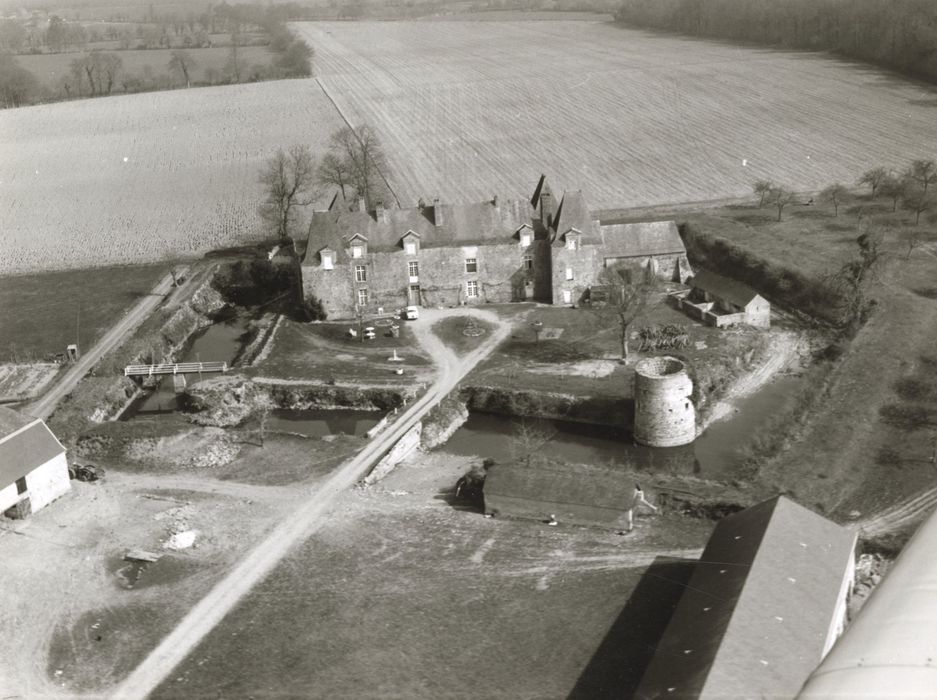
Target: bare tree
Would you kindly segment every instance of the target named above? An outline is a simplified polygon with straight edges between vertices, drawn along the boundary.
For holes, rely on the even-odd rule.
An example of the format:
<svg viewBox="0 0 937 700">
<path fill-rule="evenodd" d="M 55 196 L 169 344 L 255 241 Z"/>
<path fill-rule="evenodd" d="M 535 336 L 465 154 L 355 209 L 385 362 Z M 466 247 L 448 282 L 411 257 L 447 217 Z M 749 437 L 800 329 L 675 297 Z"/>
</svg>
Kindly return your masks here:
<svg viewBox="0 0 937 700">
<path fill-rule="evenodd" d="M 629 331 L 632 323 L 644 313 L 656 288 L 654 281 L 645 273 L 626 269 L 606 268 L 599 275 L 599 284 L 607 289 L 607 301 L 600 305 L 591 306 L 592 311 L 605 321 L 617 323 L 622 361 L 627 361 L 629 352 L 628 343 Z"/>
<path fill-rule="evenodd" d="M 796 194 L 782 187 L 772 187 L 767 194 L 766 200 L 771 204 L 777 208 L 778 216 L 777 221 L 781 222 L 783 209 L 794 200 Z"/>
<path fill-rule="evenodd" d="M 868 297 L 868 291 L 871 284 L 876 278 L 886 256 L 881 248 L 883 236 L 880 232 L 865 232 L 856 239 L 859 250 L 856 258 L 847 262 L 829 278 L 829 283 L 839 294 L 842 300 L 841 309 L 841 320 L 844 325 L 855 328 L 864 321 L 872 305 Z"/>
<path fill-rule="evenodd" d="M 261 215 L 280 238 L 288 238 L 297 214 L 297 207 L 307 206 L 313 202 L 313 188 L 315 181 L 315 159 L 306 145 L 293 145 L 287 153 L 281 149 L 265 163 L 259 179 L 266 189 L 266 198 L 260 209 Z"/>
<path fill-rule="evenodd" d="M 822 190 L 819 195 L 822 200 L 830 202 L 834 207 L 834 215 L 838 217 L 838 207 L 850 199 L 850 192 L 843 184 L 836 183 Z"/>
<path fill-rule="evenodd" d="M 934 209 L 937 202 L 937 198 L 933 191 L 927 193 L 926 189 L 922 189 L 906 193 L 902 201 L 903 207 L 915 214 L 915 225 L 919 225 L 921 214 Z"/>
<path fill-rule="evenodd" d="M 865 171 L 857 181 L 858 186 L 869 185 L 871 189 L 871 195 L 874 199 L 879 188 L 889 175 L 889 171 L 882 167 L 878 167 Z"/>
<path fill-rule="evenodd" d="M 523 419 L 517 423 L 510 440 L 509 449 L 513 462 L 523 462 L 525 466 L 530 467 L 534 457 L 555 435 L 557 431 L 552 426 L 544 427 Z"/>
<path fill-rule="evenodd" d="M 929 185 L 937 182 L 937 162 L 930 160 L 914 160 L 907 172 L 908 178 L 920 185 L 924 193 L 927 193 Z"/>
<path fill-rule="evenodd" d="M 763 207 L 766 198 L 768 194 L 774 186 L 769 180 L 757 180 L 753 185 L 753 190 L 756 195 L 760 196 L 759 208 Z"/>
<path fill-rule="evenodd" d="M 386 169 L 386 158 L 378 136 L 370 126 L 363 125 L 356 128 L 346 127 L 334 133 L 331 139 L 332 149 L 336 156 L 344 161 L 349 171 L 358 196 L 363 198 L 368 208 L 375 206 L 383 197 L 387 188 L 383 180 L 382 171 Z"/>
<path fill-rule="evenodd" d="M 322 184 L 338 186 L 341 190 L 342 198 L 346 198 L 345 186 L 351 183 L 351 174 L 350 169 L 346 160 L 335 153 L 329 152 L 323 157 L 317 170 L 318 182 Z"/>
<path fill-rule="evenodd" d="M 904 197 L 910 188 L 910 184 L 906 178 L 899 177 L 893 173 L 889 173 L 879 184 L 879 191 L 882 195 L 887 197 L 893 201 L 893 212 L 896 212 L 899 201 Z"/>
<path fill-rule="evenodd" d="M 168 65 L 170 71 L 182 77 L 185 83 L 187 88 L 191 87 L 191 72 L 197 64 L 195 60 L 188 51 L 180 50 L 173 50 Z"/>
</svg>

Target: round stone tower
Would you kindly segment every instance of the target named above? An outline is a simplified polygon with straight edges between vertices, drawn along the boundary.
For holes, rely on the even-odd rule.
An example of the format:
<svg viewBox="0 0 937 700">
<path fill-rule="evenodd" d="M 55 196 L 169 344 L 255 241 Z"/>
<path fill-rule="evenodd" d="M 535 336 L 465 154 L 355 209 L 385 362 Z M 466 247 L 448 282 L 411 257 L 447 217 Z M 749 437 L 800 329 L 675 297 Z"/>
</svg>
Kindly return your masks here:
<svg viewBox="0 0 937 700">
<path fill-rule="evenodd" d="M 693 442 L 696 436 L 696 423 L 695 408 L 690 397 L 693 387 L 683 362 L 673 357 L 665 356 L 641 360 L 636 364 L 634 379 L 634 439 L 641 444 L 657 447 L 667 447 L 683 445 Z"/>
</svg>

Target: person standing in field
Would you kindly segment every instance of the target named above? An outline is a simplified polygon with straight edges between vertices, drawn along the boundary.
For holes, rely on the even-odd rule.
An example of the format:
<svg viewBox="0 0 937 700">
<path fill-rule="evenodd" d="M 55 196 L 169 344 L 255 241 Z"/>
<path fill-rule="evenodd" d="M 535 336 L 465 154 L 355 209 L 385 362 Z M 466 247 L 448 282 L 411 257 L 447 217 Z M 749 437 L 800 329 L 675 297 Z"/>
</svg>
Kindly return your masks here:
<svg viewBox="0 0 937 700">
<path fill-rule="evenodd" d="M 634 511 L 636 508 L 642 505 L 650 509 L 654 512 L 658 512 L 658 508 L 646 500 L 645 495 L 638 482 L 636 482 L 634 491 L 627 509 L 627 529 L 619 532 L 620 535 L 633 531 Z"/>
</svg>

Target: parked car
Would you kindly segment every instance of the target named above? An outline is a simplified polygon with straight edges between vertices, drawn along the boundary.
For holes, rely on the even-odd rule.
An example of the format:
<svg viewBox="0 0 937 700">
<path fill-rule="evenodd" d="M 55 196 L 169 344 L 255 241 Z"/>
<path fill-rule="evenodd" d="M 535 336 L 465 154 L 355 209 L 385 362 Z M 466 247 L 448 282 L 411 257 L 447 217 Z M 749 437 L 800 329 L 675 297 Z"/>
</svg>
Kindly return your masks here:
<svg viewBox="0 0 937 700">
<path fill-rule="evenodd" d="M 408 320 L 415 320 L 419 318 L 419 306 L 407 306 L 404 310 L 403 317 Z"/>
<path fill-rule="evenodd" d="M 104 477 L 104 471 L 101 467 L 88 463 L 71 463 L 68 468 L 70 479 L 88 482 L 94 482 Z"/>
</svg>

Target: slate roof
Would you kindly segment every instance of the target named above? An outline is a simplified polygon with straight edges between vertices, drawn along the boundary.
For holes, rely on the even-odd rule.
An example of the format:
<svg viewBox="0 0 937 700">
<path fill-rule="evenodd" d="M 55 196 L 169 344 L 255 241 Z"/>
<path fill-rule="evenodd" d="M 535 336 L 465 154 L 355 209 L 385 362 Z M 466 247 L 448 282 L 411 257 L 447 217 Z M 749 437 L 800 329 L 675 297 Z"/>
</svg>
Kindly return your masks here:
<svg viewBox="0 0 937 700">
<path fill-rule="evenodd" d="M 856 534 L 783 497 L 779 496 L 720 520 L 712 535 L 661 640 L 634 697 L 644 700 L 659 698 L 771 698 L 796 696 L 807 677 L 820 662 L 846 572 L 853 556 Z"/>
<path fill-rule="evenodd" d="M 606 257 L 641 257 L 651 255 L 685 254 L 685 248 L 674 221 L 658 221 L 638 223 L 622 223 L 599 226 L 599 233 Z"/>
<path fill-rule="evenodd" d="M 469 204 L 440 204 L 404 209 L 385 209 L 381 212 L 340 211 L 315 212 L 311 220 L 307 255 L 309 259 L 325 246 L 338 252 L 338 260 L 347 260 L 347 241 L 357 233 L 367 238 L 368 251 L 393 251 L 402 248 L 401 239 L 409 230 L 419 234 L 421 247 L 473 245 L 510 242 L 516 238 L 516 232 L 523 224 L 531 222 L 531 211 L 526 201 L 500 200 Z"/>
<path fill-rule="evenodd" d="M 720 298 L 742 307 L 746 306 L 758 296 L 757 292 L 750 287 L 740 282 L 718 275 L 707 270 L 699 270 L 690 281 L 690 285 L 694 288 L 702 290 Z"/>
<path fill-rule="evenodd" d="M 6 408 L 0 408 L 0 489 L 8 486 L 56 456 L 65 452 L 65 448 L 59 442 L 42 420 L 24 416 Z"/>
<path fill-rule="evenodd" d="M 591 235 L 593 227 L 593 218 L 587 207 L 585 199 L 581 191 L 565 192 L 556 213 L 553 226 L 559 238 L 571 229 L 575 229 L 584 235 L 584 241 Z"/>
</svg>

